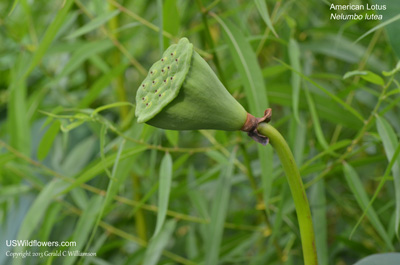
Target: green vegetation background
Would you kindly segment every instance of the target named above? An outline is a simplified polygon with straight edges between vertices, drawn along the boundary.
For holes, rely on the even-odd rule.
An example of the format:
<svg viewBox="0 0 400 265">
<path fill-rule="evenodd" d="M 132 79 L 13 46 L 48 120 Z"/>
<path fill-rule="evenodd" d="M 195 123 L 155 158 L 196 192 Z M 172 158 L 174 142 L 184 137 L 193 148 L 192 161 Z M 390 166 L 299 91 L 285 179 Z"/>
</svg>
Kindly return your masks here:
<svg viewBox="0 0 400 265">
<path fill-rule="evenodd" d="M 273 109 L 272 124 L 282 132 L 293 151 L 307 189 L 316 233 L 316 243 L 320 264 L 352 264 L 369 254 L 399 251 L 400 179 L 400 93 L 398 60 L 400 55 L 400 1 L 351 1 L 363 4 L 387 4 L 383 21 L 330 21 L 329 1 L 258 0 L 254 1 L 115 0 L 15 1 L 0 1 L 0 264 L 302 264 L 302 252 L 294 206 L 282 169 L 270 146 L 262 147 L 241 132 L 199 131 L 167 131 L 136 123 L 134 115 L 135 92 L 151 65 L 169 45 L 185 35 L 214 69 L 231 94 L 252 114 L 259 117 L 268 106 Z M 98 256 L 89 258 L 55 257 L 12 259 L 4 255 L 6 251 L 26 251 L 78 250 L 84 252 L 96 252 Z M 76 241 L 77 247 L 7 248 L 4 241 L 13 239 Z"/>
</svg>

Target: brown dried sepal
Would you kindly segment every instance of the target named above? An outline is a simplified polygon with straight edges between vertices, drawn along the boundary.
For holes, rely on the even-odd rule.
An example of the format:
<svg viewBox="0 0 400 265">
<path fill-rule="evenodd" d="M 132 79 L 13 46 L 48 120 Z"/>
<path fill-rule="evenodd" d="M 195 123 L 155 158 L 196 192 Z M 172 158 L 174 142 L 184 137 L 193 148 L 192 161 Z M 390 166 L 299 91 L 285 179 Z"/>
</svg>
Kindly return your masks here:
<svg viewBox="0 0 400 265">
<path fill-rule="evenodd" d="M 268 144 L 269 140 L 269 138 L 265 136 L 260 134 L 257 130 L 258 125 L 263 122 L 264 122 L 268 123 L 271 119 L 272 114 L 272 110 L 273 109 L 269 108 L 265 110 L 264 115 L 263 117 L 259 118 L 254 117 L 254 116 L 249 113 L 247 113 L 247 118 L 245 123 L 241 129 L 243 131 L 247 132 L 250 137 L 257 142 L 262 144 L 264 145 Z"/>
</svg>

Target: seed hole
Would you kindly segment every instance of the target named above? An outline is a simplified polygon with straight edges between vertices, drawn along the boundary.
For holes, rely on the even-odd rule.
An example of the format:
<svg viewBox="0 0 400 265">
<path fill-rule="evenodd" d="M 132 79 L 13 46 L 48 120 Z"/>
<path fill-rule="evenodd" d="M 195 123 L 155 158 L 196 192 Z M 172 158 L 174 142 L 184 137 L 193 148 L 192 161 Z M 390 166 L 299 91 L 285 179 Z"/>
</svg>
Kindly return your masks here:
<svg viewBox="0 0 400 265">
<path fill-rule="evenodd" d="M 173 56 L 173 53 L 171 53 L 171 56 Z"/>
<path fill-rule="evenodd" d="M 166 83 L 166 80 L 164 80 L 164 83 Z"/>
<path fill-rule="evenodd" d="M 162 57 L 161 61 L 164 62 L 164 59 Z"/>
<path fill-rule="evenodd" d="M 163 72 L 164 72 L 164 69 L 160 70 Z"/>
<path fill-rule="evenodd" d="M 150 104 L 146 103 L 146 107 L 147 106 Z"/>
<path fill-rule="evenodd" d="M 142 86 L 143 87 L 145 87 L 144 83 Z"/>
<path fill-rule="evenodd" d="M 158 90 L 155 90 L 155 92 L 156 94 Z"/>
<path fill-rule="evenodd" d="M 161 94 L 159 94 L 159 97 L 161 97 Z"/>
<path fill-rule="evenodd" d="M 173 80 L 173 77 L 171 77 L 170 80 Z"/>
<path fill-rule="evenodd" d="M 166 67 L 169 69 L 170 69 L 170 66 Z"/>
<path fill-rule="evenodd" d="M 144 96 L 142 99 L 143 100 L 145 100 Z"/>
<path fill-rule="evenodd" d="M 151 71 L 150 74 L 153 74 L 153 71 Z"/>
<path fill-rule="evenodd" d="M 155 81 L 153 79 L 152 83 L 155 84 Z"/>
<path fill-rule="evenodd" d="M 178 62 L 178 59 L 175 59 L 176 62 Z"/>
</svg>

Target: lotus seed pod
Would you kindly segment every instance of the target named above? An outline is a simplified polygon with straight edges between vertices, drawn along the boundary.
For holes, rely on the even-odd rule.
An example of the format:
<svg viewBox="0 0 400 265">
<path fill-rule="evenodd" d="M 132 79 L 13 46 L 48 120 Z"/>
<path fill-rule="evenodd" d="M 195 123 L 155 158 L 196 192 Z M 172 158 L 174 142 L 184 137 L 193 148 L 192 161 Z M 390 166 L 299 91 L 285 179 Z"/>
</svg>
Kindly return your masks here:
<svg viewBox="0 0 400 265">
<path fill-rule="evenodd" d="M 211 68 L 199 54 L 193 50 L 193 46 L 186 38 L 182 38 L 178 44 L 171 45 L 164 53 L 159 61 L 153 64 L 147 76 L 138 89 L 136 99 L 136 114 L 139 123 L 144 122 L 159 128 L 176 130 L 214 129 L 232 131 L 242 129 L 248 117 L 246 110 L 233 98 L 217 77 Z"/>
</svg>

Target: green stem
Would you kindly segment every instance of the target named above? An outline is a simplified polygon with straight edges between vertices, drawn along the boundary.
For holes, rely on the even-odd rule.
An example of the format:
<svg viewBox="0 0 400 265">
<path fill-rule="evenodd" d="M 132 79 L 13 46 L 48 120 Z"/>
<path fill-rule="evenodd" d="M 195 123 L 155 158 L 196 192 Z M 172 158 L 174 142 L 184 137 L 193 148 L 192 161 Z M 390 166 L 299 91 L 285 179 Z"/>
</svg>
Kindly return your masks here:
<svg viewBox="0 0 400 265">
<path fill-rule="evenodd" d="M 296 210 L 299 225 L 305 265 L 318 265 L 315 243 L 315 239 L 310 208 L 301 177 L 297 166 L 291 151 L 283 136 L 272 126 L 266 123 L 259 124 L 257 129 L 259 133 L 266 136 L 270 139 L 270 143 L 276 151 L 281 162 L 287 178 L 294 202 Z"/>
</svg>

